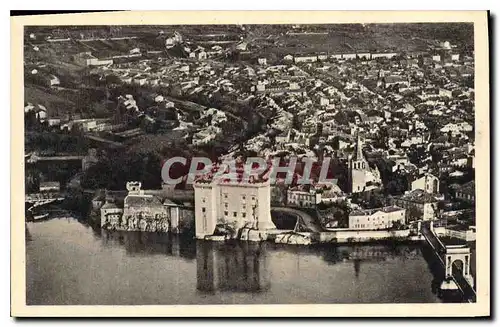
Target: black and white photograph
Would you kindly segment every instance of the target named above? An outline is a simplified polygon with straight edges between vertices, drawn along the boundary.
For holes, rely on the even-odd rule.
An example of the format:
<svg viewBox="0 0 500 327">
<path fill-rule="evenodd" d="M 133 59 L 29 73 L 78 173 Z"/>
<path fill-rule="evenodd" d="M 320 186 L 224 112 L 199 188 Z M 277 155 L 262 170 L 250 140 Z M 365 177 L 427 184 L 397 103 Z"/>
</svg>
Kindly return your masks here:
<svg viewBox="0 0 500 327">
<path fill-rule="evenodd" d="M 185 306 L 222 305 L 301 305 L 386 304 L 389 312 L 392 304 L 427 304 L 447 316 L 480 303 L 489 308 L 489 278 L 478 277 L 489 272 L 489 254 L 483 258 L 484 243 L 489 247 L 489 100 L 478 98 L 478 85 L 482 85 L 481 96 L 488 95 L 488 72 L 477 75 L 477 58 L 487 58 L 487 43 L 478 48 L 477 18 L 486 25 L 486 16 L 475 13 L 474 19 L 461 21 L 384 22 L 256 23 L 251 22 L 178 24 L 141 21 L 141 25 L 108 23 L 74 24 L 24 24 L 22 34 L 18 74 L 23 86 L 12 112 L 21 112 L 17 137 L 24 156 L 16 167 L 25 183 L 17 182 L 19 206 L 24 196 L 24 210 L 12 217 L 25 231 L 18 235 L 24 259 L 18 274 L 24 275 L 21 299 L 27 310 L 44 307 L 75 306 Z"/>
</svg>

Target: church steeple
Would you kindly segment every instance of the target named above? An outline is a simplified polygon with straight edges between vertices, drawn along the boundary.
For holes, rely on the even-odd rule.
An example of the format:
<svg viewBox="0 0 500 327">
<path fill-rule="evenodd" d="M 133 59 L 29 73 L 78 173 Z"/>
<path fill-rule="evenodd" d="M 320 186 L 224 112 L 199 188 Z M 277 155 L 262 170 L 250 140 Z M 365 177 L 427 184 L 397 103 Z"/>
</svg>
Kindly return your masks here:
<svg viewBox="0 0 500 327">
<path fill-rule="evenodd" d="M 357 134 L 356 152 L 356 156 L 354 159 L 355 161 L 359 161 L 364 160 L 364 158 L 362 150 L 363 145 L 361 139 L 359 132 Z"/>
</svg>

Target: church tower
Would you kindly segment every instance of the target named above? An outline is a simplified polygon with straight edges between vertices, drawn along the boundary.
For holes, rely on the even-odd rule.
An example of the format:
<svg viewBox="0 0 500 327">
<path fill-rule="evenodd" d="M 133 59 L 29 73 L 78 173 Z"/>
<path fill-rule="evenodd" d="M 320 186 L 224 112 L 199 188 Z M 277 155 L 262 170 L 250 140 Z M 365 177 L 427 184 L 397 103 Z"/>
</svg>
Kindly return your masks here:
<svg viewBox="0 0 500 327">
<path fill-rule="evenodd" d="M 349 160 L 348 168 L 349 170 L 349 178 L 350 192 L 355 193 L 363 192 L 366 185 L 366 173 L 368 170 L 368 163 L 364 156 L 362 151 L 363 145 L 359 134 L 358 132 L 355 153 Z"/>
</svg>

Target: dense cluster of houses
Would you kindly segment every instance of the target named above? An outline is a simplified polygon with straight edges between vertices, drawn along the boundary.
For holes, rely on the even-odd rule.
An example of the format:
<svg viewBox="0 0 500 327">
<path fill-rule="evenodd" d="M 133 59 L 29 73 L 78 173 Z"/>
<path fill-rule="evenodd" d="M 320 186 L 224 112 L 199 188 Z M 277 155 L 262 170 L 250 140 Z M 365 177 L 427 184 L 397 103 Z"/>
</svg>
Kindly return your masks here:
<svg viewBox="0 0 500 327">
<path fill-rule="evenodd" d="M 248 108 L 267 118 L 266 132 L 250 136 L 240 147 L 235 147 L 226 155 L 231 156 L 246 150 L 267 159 L 276 156 L 321 159 L 332 156 L 346 166 L 347 180 L 343 189 L 336 185 L 313 185 L 307 188 L 292 186 L 279 196 L 278 202 L 292 206 L 310 208 L 342 202 L 350 202 L 353 194 L 388 189 L 389 183 L 397 176 L 404 176 L 407 181 L 388 201 L 392 205 L 374 209 L 353 205 L 351 228 L 387 228 L 396 221 L 403 223 L 409 219 L 435 219 L 438 215 L 437 205 L 443 198 L 441 184 L 450 178 L 461 181 L 474 167 L 474 92 L 473 87 L 474 63 L 472 54 L 462 53 L 447 42 L 426 51 L 406 54 L 389 51 L 357 51 L 342 53 L 326 53 L 288 54 L 276 63 L 261 55 L 253 62 L 224 60 L 228 47 L 203 45 L 185 41 L 181 34 L 175 33 L 164 40 L 166 50 L 180 49 L 181 55 L 173 58 L 160 51 L 155 58 L 141 55 L 148 50 L 134 48 L 117 58 L 100 59 L 88 52 L 79 53 L 72 59 L 81 65 L 90 67 L 103 78 L 113 76 L 125 85 L 136 86 L 150 91 L 155 108 L 140 108 L 133 94 L 122 94 L 117 100 L 127 111 L 154 124 L 161 113 L 174 116 L 172 129 L 186 130 L 194 147 L 203 146 L 217 141 L 238 117 L 218 105 L 220 99 Z M 82 119 L 78 117 L 56 121 L 47 115 L 47 109 L 39 104 L 27 103 L 24 111 L 34 113 L 38 119 L 71 131 L 76 126 L 85 132 L 115 131 L 119 126 L 110 119 Z M 111 203 L 104 206 L 104 222 L 118 228 L 127 214 L 127 200 L 122 210 Z M 474 185 L 455 185 L 455 199 L 474 201 Z M 163 222 L 164 206 L 153 198 L 146 206 L 162 210 L 150 214 Z M 124 223 L 132 229 L 149 229 L 147 221 L 134 220 Z M 53 88 L 60 85 L 58 76 L 50 75 L 47 84 Z M 141 133 L 140 128 L 135 128 L 115 133 L 123 136 Z M 135 196 L 147 202 L 140 191 L 130 190 L 131 207 Z M 248 51 L 247 43 L 241 42 L 236 45 L 237 50 Z M 116 60 L 129 57 L 135 60 Z"/>
</svg>

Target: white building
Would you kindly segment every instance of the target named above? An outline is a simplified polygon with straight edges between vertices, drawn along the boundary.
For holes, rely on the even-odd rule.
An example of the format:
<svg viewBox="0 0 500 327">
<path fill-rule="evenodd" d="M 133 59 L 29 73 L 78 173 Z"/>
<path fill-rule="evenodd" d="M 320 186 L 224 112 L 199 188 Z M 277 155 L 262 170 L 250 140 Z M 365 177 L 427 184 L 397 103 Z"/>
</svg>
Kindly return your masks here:
<svg viewBox="0 0 500 327">
<path fill-rule="evenodd" d="M 434 194 L 438 194 L 439 192 L 439 178 L 431 174 L 428 173 L 415 180 L 411 182 L 411 190 L 413 191 L 419 189 L 423 190 L 428 193 Z"/>
<path fill-rule="evenodd" d="M 348 166 L 349 172 L 349 177 L 350 191 L 353 193 L 358 193 L 367 191 L 379 188 L 381 184 L 380 173 L 377 168 L 370 168 L 368 162 L 363 154 L 362 147 L 362 142 L 358 133 L 355 156 L 349 158 Z"/>
<path fill-rule="evenodd" d="M 439 90 L 439 96 L 442 97 L 446 97 L 451 98 L 452 96 L 452 91 L 450 90 L 445 89 L 441 88 Z"/>
<path fill-rule="evenodd" d="M 314 62 L 318 61 L 318 57 L 316 56 L 296 56 L 294 59 L 295 63 L 306 62 Z"/>
<path fill-rule="evenodd" d="M 354 53 L 345 53 L 347 54 L 342 54 L 342 59 L 356 59 L 357 55 Z"/>
<path fill-rule="evenodd" d="M 395 222 L 399 222 L 403 225 L 405 224 L 405 220 L 406 210 L 402 208 L 395 206 L 390 206 L 386 207 L 373 209 L 356 210 L 350 213 L 349 218 L 349 229 L 370 229 L 368 230 L 386 229 L 391 228 Z"/>
<path fill-rule="evenodd" d="M 267 59 L 265 58 L 258 58 L 258 64 L 261 65 L 267 65 Z"/>
<path fill-rule="evenodd" d="M 424 191 L 425 190 L 418 189 L 399 196 L 395 197 L 390 200 L 392 204 L 406 209 L 407 218 L 413 220 L 431 220 L 435 219 L 438 212 L 437 201 L 435 196 Z"/>
<path fill-rule="evenodd" d="M 373 53 L 371 57 L 372 59 L 381 58 L 386 58 L 390 59 L 396 56 L 398 54 L 396 53 Z"/>
<path fill-rule="evenodd" d="M 367 60 L 371 59 L 371 53 L 359 53 L 357 54 L 358 58 L 363 59 L 369 59 Z"/>
<path fill-rule="evenodd" d="M 271 194 L 270 181 L 260 181 L 252 182 L 220 180 L 199 180 L 194 183 L 195 197 L 195 223 L 196 237 L 202 239 L 209 235 L 213 234 L 217 224 L 230 225 L 237 229 L 245 227 L 254 228 L 259 230 L 274 229 L 275 226 L 271 219 L 270 206 Z"/>
<path fill-rule="evenodd" d="M 60 80 L 57 76 L 53 75 L 51 75 L 50 78 L 49 82 L 50 86 L 55 86 L 60 85 Z"/>
<path fill-rule="evenodd" d="M 315 208 L 317 204 L 321 202 L 321 194 L 317 193 L 316 190 L 312 189 L 309 191 L 304 191 L 296 189 L 289 189 L 287 192 L 287 203 L 289 206 L 293 206 L 305 208 Z"/>
<path fill-rule="evenodd" d="M 120 221 L 122 217 L 123 213 L 123 209 L 119 207 L 113 202 L 107 199 L 105 204 L 100 208 L 101 218 L 101 227 L 104 228 L 109 228 L 107 227 L 113 228 L 120 225 Z"/>
<path fill-rule="evenodd" d="M 50 181 L 46 182 L 41 182 L 39 186 L 39 191 L 42 192 L 59 192 L 60 190 L 60 183 L 58 182 L 53 181 Z"/>
</svg>

